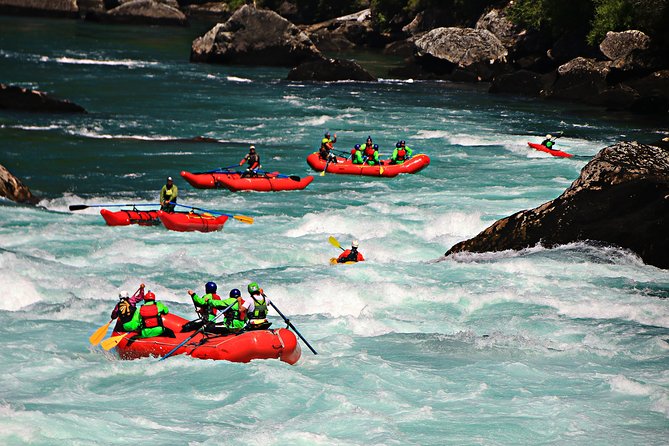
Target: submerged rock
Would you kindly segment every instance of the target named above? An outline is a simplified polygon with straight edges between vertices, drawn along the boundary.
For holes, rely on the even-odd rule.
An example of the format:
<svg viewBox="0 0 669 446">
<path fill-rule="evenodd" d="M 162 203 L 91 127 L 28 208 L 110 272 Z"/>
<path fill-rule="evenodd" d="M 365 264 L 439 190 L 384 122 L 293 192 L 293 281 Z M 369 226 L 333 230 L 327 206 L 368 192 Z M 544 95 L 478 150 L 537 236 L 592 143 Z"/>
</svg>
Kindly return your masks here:
<svg viewBox="0 0 669 446">
<path fill-rule="evenodd" d="M 4 197 L 19 203 L 25 203 L 36 204 L 38 200 L 32 193 L 29 188 L 22 183 L 21 180 L 16 177 L 12 174 L 2 165 L 0 165 L 0 197 Z"/>
<path fill-rule="evenodd" d="M 57 112 L 80 113 L 87 113 L 84 108 L 67 100 L 61 100 L 53 98 L 45 93 L 16 86 L 11 86 L 0 83 L 0 109 L 4 109 L 21 110 L 39 112 Z"/>
<path fill-rule="evenodd" d="M 561 196 L 534 209 L 522 211 L 498 221 L 473 238 L 456 244 L 447 252 L 446 256 L 462 251 L 481 252 L 523 249 L 539 244 L 549 247 L 580 241 L 599 241 L 632 250 L 646 263 L 667 269 L 669 265 L 669 238 L 666 233 L 669 226 L 669 149 L 632 142 L 622 142 L 601 150 L 582 170 L 580 176 Z"/>
<path fill-rule="evenodd" d="M 304 62 L 290 71 L 286 80 L 301 81 L 307 80 L 320 81 L 334 81 L 345 80 L 368 81 L 376 81 L 377 79 L 355 62 L 350 60 L 330 59 L 320 59 L 322 60 Z"/>
<path fill-rule="evenodd" d="M 319 59 L 323 56 L 310 39 L 294 25 L 273 11 L 256 9 L 248 4 L 240 8 L 223 24 L 218 24 L 204 35 L 193 41 L 190 60 L 196 62 L 251 65 L 282 66 L 293 67 L 305 61 Z"/>
</svg>

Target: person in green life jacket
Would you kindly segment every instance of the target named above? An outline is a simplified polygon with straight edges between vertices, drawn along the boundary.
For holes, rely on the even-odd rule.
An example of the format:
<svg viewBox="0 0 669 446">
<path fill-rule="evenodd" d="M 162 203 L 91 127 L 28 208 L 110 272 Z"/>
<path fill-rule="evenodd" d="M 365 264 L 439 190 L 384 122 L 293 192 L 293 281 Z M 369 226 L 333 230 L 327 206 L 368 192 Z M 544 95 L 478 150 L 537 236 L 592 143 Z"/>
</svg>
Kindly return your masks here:
<svg viewBox="0 0 669 446">
<path fill-rule="evenodd" d="M 330 162 L 337 163 L 336 155 L 332 152 L 334 149 L 334 144 L 337 140 L 336 132 L 333 138 L 330 137 L 330 132 L 326 131 L 322 140 L 321 145 L 319 149 L 319 155 L 324 161 Z"/>
<path fill-rule="evenodd" d="M 362 152 L 360 144 L 356 144 L 352 150 L 351 151 L 351 155 L 352 163 L 355 164 L 362 164 L 364 163 L 363 156 L 363 152 Z"/>
<path fill-rule="evenodd" d="M 249 303 L 247 314 L 248 323 L 247 330 L 255 330 L 268 329 L 272 323 L 267 320 L 268 308 L 270 301 L 256 282 L 253 282 L 246 286 L 251 298 L 247 299 Z"/>
<path fill-rule="evenodd" d="M 397 143 L 394 151 L 391 157 L 391 164 L 403 164 L 404 162 L 412 157 L 412 150 L 410 147 L 406 146 L 406 142 L 403 140 Z"/>
<path fill-rule="evenodd" d="M 129 331 L 137 331 L 140 338 L 146 338 L 160 336 L 176 337 L 171 329 L 164 327 L 162 317 L 162 315 L 169 313 L 168 307 L 161 302 L 155 300 L 155 294 L 150 291 L 144 297 L 145 303 L 134 314 L 132 319 L 123 325 L 124 330 Z"/>
<path fill-rule="evenodd" d="M 178 190 L 177 186 L 173 184 L 173 180 L 171 176 L 167 178 L 166 184 L 162 187 L 160 195 L 161 210 L 166 212 L 173 213 L 176 205 L 171 203 L 176 203 L 178 194 Z"/>
<path fill-rule="evenodd" d="M 541 142 L 541 145 L 549 149 L 553 149 L 552 148 L 555 144 L 554 138 L 551 134 L 547 134 L 545 140 Z"/>
<path fill-rule="evenodd" d="M 220 301 L 221 297 L 217 294 L 217 285 L 213 282 L 207 282 L 205 285 L 205 295 L 201 297 L 194 293 L 190 295 L 194 304 L 196 312 L 198 315 L 198 319 L 186 323 L 182 328 L 182 332 L 197 330 L 205 324 L 214 320 L 217 314 L 216 308 L 209 305 L 206 302 L 211 299 Z"/>
<path fill-rule="evenodd" d="M 202 323 L 211 323 L 216 317 L 215 311 L 220 311 L 225 310 L 224 317 L 222 321 L 206 328 L 205 331 L 210 333 L 223 334 L 238 332 L 242 330 L 246 324 L 246 310 L 243 305 L 245 301 L 241 298 L 241 294 L 237 297 L 232 296 L 226 299 L 218 298 L 214 298 L 215 288 L 213 293 L 208 293 L 201 297 L 191 290 L 187 290 L 195 304 L 206 308 L 210 315 L 207 317 L 207 321 Z M 216 286 L 212 281 L 208 283 Z M 214 314 L 213 318 L 210 314 Z"/>
<path fill-rule="evenodd" d="M 379 165 L 380 163 L 379 159 L 378 144 L 371 144 L 371 137 L 368 137 L 367 143 L 363 151 L 363 160 L 369 165 Z"/>
</svg>

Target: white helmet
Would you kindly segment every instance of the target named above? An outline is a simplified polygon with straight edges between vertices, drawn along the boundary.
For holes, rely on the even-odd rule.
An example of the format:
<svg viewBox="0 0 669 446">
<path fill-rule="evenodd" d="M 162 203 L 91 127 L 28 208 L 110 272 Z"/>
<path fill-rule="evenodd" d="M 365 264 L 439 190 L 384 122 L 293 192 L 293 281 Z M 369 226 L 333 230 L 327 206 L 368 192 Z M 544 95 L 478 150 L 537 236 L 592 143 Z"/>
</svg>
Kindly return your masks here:
<svg viewBox="0 0 669 446">
<path fill-rule="evenodd" d="M 551 134 L 547 134 L 546 137 L 546 139 L 552 139 L 552 135 Z"/>
<path fill-rule="evenodd" d="M 354 248 L 358 248 L 359 244 L 358 240 L 353 240 L 352 243 L 352 247 Z"/>
<path fill-rule="evenodd" d="M 129 298 L 129 292 L 125 290 L 124 290 L 119 293 L 119 298 Z"/>
</svg>

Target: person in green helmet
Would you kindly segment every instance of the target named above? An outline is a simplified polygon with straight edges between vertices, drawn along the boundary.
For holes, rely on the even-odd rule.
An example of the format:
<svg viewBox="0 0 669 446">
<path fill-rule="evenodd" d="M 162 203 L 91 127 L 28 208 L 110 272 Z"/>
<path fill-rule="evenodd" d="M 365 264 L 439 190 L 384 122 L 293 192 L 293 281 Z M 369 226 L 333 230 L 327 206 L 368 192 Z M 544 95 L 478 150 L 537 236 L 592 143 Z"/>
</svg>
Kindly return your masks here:
<svg viewBox="0 0 669 446">
<path fill-rule="evenodd" d="M 403 164 L 404 162 L 412 157 L 412 150 L 410 147 L 406 146 L 406 142 L 403 140 L 397 143 L 395 148 L 391 157 L 391 164 Z"/>
<path fill-rule="evenodd" d="M 171 329 L 164 327 L 162 316 L 169 313 L 168 307 L 159 301 L 156 301 L 155 294 L 150 291 L 144 296 L 145 303 L 134 314 L 131 320 L 123 325 L 124 330 L 129 331 L 137 331 L 140 338 L 144 338 L 160 336 L 175 337 Z"/>
<path fill-rule="evenodd" d="M 235 333 L 240 331 L 246 326 L 246 309 L 244 306 L 244 300 L 240 297 L 231 297 L 224 299 L 215 299 L 212 293 L 200 297 L 191 290 L 187 291 L 195 303 L 208 309 L 209 314 L 216 314 L 215 311 L 224 311 L 224 317 L 222 322 L 213 324 L 207 327 L 205 331 L 211 333 L 222 334 Z M 213 322 L 215 316 L 206 322 Z"/>
<path fill-rule="evenodd" d="M 172 213 L 174 212 L 175 204 L 177 200 L 178 192 L 177 186 L 173 184 L 173 180 L 171 176 L 167 177 L 166 184 L 162 187 L 160 195 L 161 210 L 167 212 Z"/>
<path fill-rule="evenodd" d="M 247 313 L 248 322 L 247 329 L 250 330 L 260 330 L 267 329 L 272 325 L 267 319 L 268 308 L 270 301 L 256 282 L 251 282 L 247 288 L 250 295 L 248 312 Z"/>
</svg>

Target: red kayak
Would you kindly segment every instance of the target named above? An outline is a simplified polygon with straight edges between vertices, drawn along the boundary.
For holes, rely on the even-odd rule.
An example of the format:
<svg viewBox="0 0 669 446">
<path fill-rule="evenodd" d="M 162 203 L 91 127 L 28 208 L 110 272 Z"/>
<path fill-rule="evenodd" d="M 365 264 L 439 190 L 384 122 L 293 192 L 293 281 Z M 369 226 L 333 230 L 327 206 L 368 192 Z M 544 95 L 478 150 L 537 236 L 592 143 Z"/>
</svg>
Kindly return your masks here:
<svg viewBox="0 0 669 446">
<path fill-rule="evenodd" d="M 569 153 L 558 150 L 551 149 L 539 144 L 528 142 L 528 145 L 536 150 L 551 154 L 552 156 L 569 158 L 574 156 L 573 154 L 569 154 Z"/>
<path fill-rule="evenodd" d="M 307 187 L 313 180 L 313 176 L 307 176 L 303 178 L 296 176 L 290 176 L 277 173 L 269 173 L 255 177 L 241 178 L 241 174 L 236 172 L 225 173 L 221 172 L 209 173 L 193 173 L 182 171 L 181 176 L 194 187 L 203 189 L 212 188 L 226 188 L 234 192 L 247 190 L 258 191 L 272 191 L 295 190 L 301 190 Z"/>
<path fill-rule="evenodd" d="M 430 161 L 429 156 L 422 154 L 418 154 L 401 164 L 390 164 L 390 160 L 382 160 L 381 165 L 353 164 L 351 160 L 340 157 L 337 157 L 337 163 L 330 162 L 327 165 L 326 173 L 371 176 L 394 177 L 403 173 L 415 173 L 423 169 L 429 165 Z M 317 171 L 323 171 L 326 167 L 326 161 L 321 158 L 318 152 L 314 152 L 307 157 L 307 162 L 311 168 Z"/>
<path fill-rule="evenodd" d="M 294 333 L 284 328 L 277 329 L 247 331 L 239 334 L 217 335 L 204 335 L 200 332 L 177 350 L 173 355 L 185 354 L 195 358 L 204 359 L 224 360 L 245 363 L 255 359 L 277 359 L 290 364 L 295 364 L 301 356 L 301 348 Z M 121 359 L 133 359 L 152 356 L 161 357 L 168 353 L 194 333 L 193 331 L 181 333 L 182 326 L 188 321 L 182 317 L 172 314 L 162 316 L 164 326 L 171 329 L 175 334 L 175 338 L 161 336 L 148 338 L 136 338 L 134 334 L 128 335 L 121 340 L 116 347 Z M 122 332 L 114 332 L 111 336 L 122 335 Z"/>
<path fill-rule="evenodd" d="M 160 221 L 157 210 L 152 211 L 122 210 L 113 212 L 106 209 L 101 209 L 100 213 L 109 226 L 122 226 L 134 224 L 145 226 L 159 225 Z"/>
<path fill-rule="evenodd" d="M 227 215 L 215 216 L 208 213 L 198 214 L 193 212 L 183 213 L 180 212 L 170 213 L 162 211 L 158 211 L 158 216 L 165 227 L 170 230 L 184 232 L 192 231 L 209 232 L 220 230 L 224 225 L 228 219 Z"/>
</svg>

